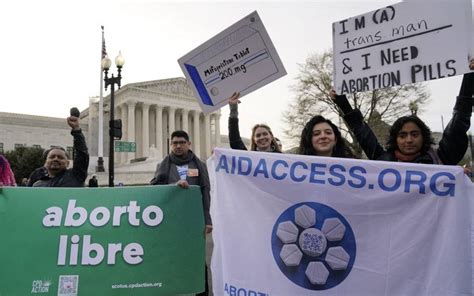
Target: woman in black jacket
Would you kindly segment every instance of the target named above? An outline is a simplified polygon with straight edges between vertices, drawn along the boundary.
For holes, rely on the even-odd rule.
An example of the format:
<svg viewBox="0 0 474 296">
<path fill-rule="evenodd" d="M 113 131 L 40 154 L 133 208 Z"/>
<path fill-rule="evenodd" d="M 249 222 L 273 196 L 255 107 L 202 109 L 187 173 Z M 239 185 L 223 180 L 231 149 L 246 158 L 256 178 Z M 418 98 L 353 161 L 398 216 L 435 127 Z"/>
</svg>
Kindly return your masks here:
<svg viewBox="0 0 474 296">
<path fill-rule="evenodd" d="M 273 134 L 269 126 L 265 124 L 257 124 L 252 128 L 251 143 L 250 151 L 275 152 L 279 153 L 281 152 Z M 243 142 L 241 138 L 239 128 L 238 109 L 239 99 L 240 93 L 236 92 L 229 98 L 230 113 L 228 126 L 229 130 L 229 144 L 232 149 L 243 150 L 247 150 L 247 148 Z"/>
<path fill-rule="evenodd" d="M 468 145 L 468 139 L 466 134 L 470 126 L 470 119 L 474 100 L 472 96 L 474 93 L 474 73 L 469 73 L 464 75 L 462 84 L 453 111 L 453 116 L 443 132 L 439 145 L 436 149 L 432 147 L 433 142 L 430 130 L 423 121 L 416 116 L 404 116 L 396 120 L 392 126 L 389 133 L 389 137 L 385 150 L 380 144 L 369 126 L 363 121 L 363 117 L 361 113 L 358 109 L 352 109 L 345 95 L 336 95 L 334 90 L 330 93 L 333 100 L 344 113 L 343 117 L 351 130 L 353 131 L 357 139 L 368 158 L 374 160 L 397 161 L 416 163 L 435 164 L 456 165 L 463 157 Z M 474 69 L 474 62 L 471 60 L 471 69 Z"/>
</svg>

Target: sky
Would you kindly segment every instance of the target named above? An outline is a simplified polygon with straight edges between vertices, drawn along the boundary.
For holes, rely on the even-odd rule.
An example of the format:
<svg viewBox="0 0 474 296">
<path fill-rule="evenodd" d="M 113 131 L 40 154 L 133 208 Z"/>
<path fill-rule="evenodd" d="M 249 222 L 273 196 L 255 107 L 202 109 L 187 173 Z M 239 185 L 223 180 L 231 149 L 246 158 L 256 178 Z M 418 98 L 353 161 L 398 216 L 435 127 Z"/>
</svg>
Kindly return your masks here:
<svg viewBox="0 0 474 296">
<path fill-rule="evenodd" d="M 67 117 L 71 107 L 75 106 L 82 110 L 88 107 L 89 97 L 98 96 L 100 79 L 101 25 L 105 26 L 106 51 L 113 60 L 120 50 L 125 59 L 122 84 L 178 77 L 184 77 L 177 62 L 178 59 L 243 17 L 256 10 L 259 14 L 287 71 L 287 75 L 244 97 L 239 107 L 240 129 L 242 136 L 249 137 L 251 128 L 254 124 L 263 122 L 270 125 L 275 135 L 283 139 L 284 146 L 290 146 L 283 133 L 284 123 L 282 116 L 295 95 L 291 88 L 296 82 L 299 67 L 311 54 L 324 52 L 332 47 L 331 23 L 392 4 L 400 1 L 371 0 L 359 1 L 354 0 L 270 1 L 147 1 L 69 1 L 35 0 L 13 1 L 0 1 L 0 54 L 2 58 L 0 72 L 2 91 L 0 102 L 0 111 L 56 117 Z M 419 115 L 435 131 L 441 131 L 441 116 L 446 124 L 449 120 L 462 77 L 458 76 L 428 83 L 432 101 L 425 107 L 428 111 Z M 228 106 L 222 107 L 221 134 L 227 134 Z"/>
</svg>

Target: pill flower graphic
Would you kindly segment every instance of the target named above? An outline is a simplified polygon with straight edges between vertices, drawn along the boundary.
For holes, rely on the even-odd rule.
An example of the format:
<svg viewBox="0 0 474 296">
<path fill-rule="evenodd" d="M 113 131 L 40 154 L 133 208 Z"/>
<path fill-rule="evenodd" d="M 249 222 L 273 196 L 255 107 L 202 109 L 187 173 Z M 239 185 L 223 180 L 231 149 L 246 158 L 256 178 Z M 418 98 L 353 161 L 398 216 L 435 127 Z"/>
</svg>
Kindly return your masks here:
<svg viewBox="0 0 474 296">
<path fill-rule="evenodd" d="M 313 202 L 306 202 L 291 206 L 280 215 L 273 228 L 271 241 L 273 255 L 277 264 L 286 277 L 299 286 L 312 290 L 326 290 L 338 286 L 349 274 L 356 259 L 356 241 L 351 227 L 347 221 L 339 212 L 324 204 Z"/>
</svg>

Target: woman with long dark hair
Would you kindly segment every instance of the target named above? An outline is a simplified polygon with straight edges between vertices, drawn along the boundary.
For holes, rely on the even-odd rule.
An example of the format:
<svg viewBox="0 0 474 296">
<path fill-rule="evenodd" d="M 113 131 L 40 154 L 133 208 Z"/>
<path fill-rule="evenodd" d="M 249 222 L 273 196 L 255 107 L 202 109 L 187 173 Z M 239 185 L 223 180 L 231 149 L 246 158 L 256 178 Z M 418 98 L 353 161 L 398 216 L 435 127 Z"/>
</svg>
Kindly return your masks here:
<svg viewBox="0 0 474 296">
<path fill-rule="evenodd" d="M 369 159 L 375 160 L 396 161 L 416 163 L 456 165 L 463 157 L 468 146 L 468 139 L 466 134 L 470 126 L 470 121 L 474 100 L 472 97 L 474 93 L 474 73 L 464 74 L 460 90 L 453 111 L 453 117 L 444 130 L 440 141 L 438 147 L 434 147 L 430 129 L 421 119 L 414 115 L 400 117 L 394 123 L 390 129 L 388 140 L 385 149 L 378 141 L 370 127 L 363 121 L 363 117 L 360 110 L 352 108 L 345 95 L 337 95 L 333 89 L 331 96 L 336 104 L 344 113 L 343 117 L 351 130 L 352 130 L 365 153 Z M 471 60 L 470 69 L 474 71 L 474 60 Z"/>
<path fill-rule="evenodd" d="M 346 158 L 356 158 L 347 146 L 337 126 L 333 124 L 330 120 L 316 114 L 310 121 L 308 121 L 302 131 L 299 145 L 298 154 L 305 155 L 324 156 Z"/>
</svg>

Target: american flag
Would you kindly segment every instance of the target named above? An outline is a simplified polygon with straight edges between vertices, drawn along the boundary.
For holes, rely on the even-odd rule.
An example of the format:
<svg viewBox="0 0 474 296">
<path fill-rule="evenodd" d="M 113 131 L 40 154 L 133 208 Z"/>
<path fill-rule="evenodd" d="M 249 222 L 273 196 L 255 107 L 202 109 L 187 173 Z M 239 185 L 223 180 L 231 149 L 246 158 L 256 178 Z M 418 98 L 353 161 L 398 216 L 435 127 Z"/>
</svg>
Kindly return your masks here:
<svg viewBox="0 0 474 296">
<path fill-rule="evenodd" d="M 105 41 L 104 32 L 104 26 L 101 26 L 102 30 L 102 52 L 101 50 L 102 59 L 106 56 L 107 56 Z"/>
</svg>

